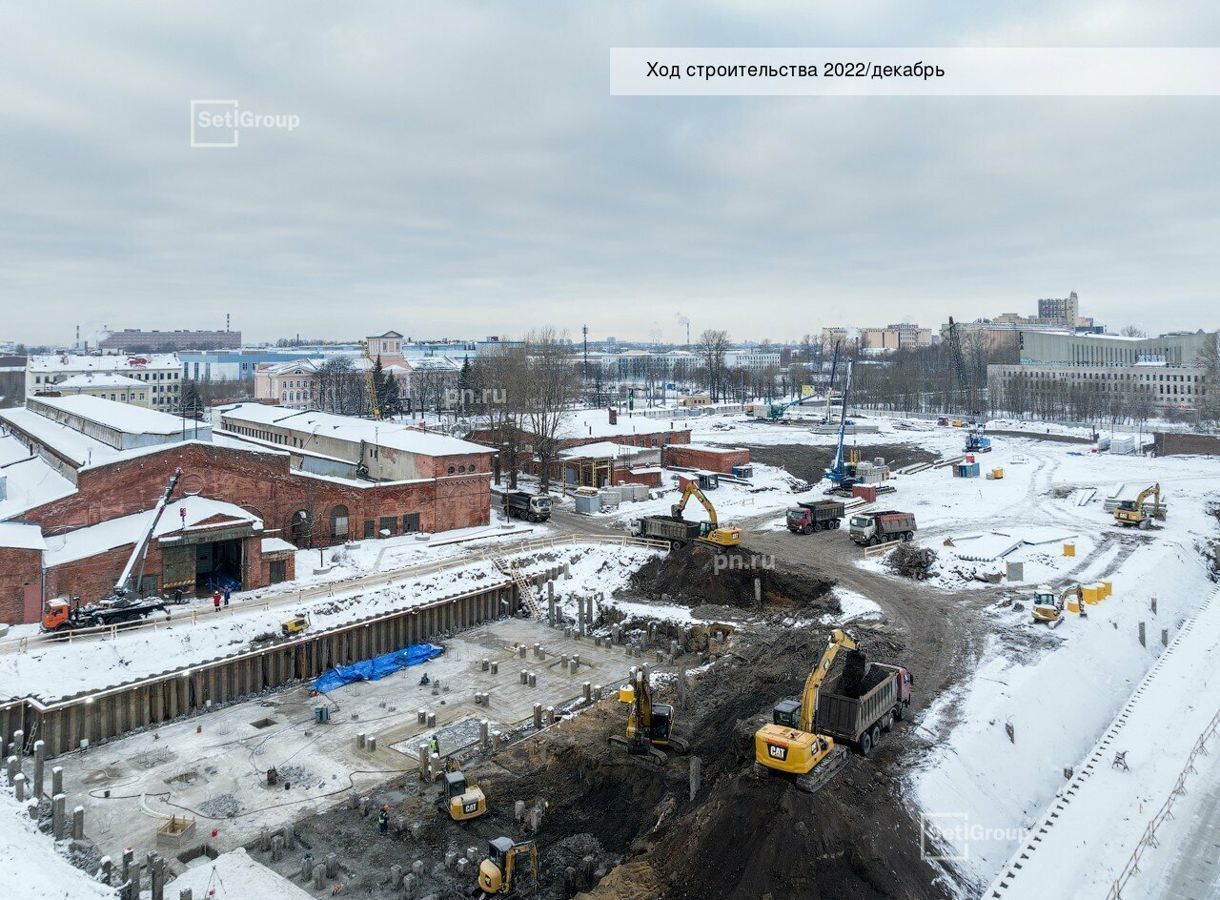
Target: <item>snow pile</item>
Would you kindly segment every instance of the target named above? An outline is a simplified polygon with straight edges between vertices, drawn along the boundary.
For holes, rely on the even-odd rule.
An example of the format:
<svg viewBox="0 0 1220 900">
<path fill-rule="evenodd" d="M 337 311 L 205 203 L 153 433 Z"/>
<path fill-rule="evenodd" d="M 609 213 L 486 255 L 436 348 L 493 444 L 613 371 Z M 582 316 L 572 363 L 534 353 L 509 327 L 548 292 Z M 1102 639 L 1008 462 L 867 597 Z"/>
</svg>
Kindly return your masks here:
<svg viewBox="0 0 1220 900">
<path fill-rule="evenodd" d="M 191 889 L 192 896 L 211 900 L 236 900 L 248 898 L 276 898 L 280 900 L 304 900 L 313 896 L 250 857 L 242 847 L 220 855 L 213 860 L 200 856 L 200 862 L 173 880 L 167 887 L 166 896 L 178 896 L 183 889 Z"/>
<path fill-rule="evenodd" d="M 117 897 L 117 892 L 94 881 L 85 873 L 75 868 L 57 852 L 53 841 L 39 832 L 21 804 L 20 805 L 7 788 L 0 792 L 0 867 L 12 892 L 7 896 L 37 898 L 41 900 L 85 900 Z"/>
</svg>

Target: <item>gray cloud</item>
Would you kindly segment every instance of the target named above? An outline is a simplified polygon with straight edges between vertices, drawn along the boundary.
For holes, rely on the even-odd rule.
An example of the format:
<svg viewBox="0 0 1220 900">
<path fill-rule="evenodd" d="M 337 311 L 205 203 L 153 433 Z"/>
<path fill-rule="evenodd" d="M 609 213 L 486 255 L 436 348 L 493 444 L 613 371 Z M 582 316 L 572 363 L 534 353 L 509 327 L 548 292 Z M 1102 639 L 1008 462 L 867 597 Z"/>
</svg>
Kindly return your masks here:
<svg viewBox="0 0 1220 900">
<path fill-rule="evenodd" d="M 369 3 L 347 9 L 317 2 L 157 4 L 145 0 L 109 7 L 69 2 L 0 11 L 0 296 L 5 337 L 66 342 L 73 326 L 216 326 L 228 311 L 249 337 L 352 335 L 389 326 L 420 336 L 514 333 L 540 322 L 624 337 L 681 339 L 676 312 L 739 337 L 792 337 L 837 322 L 937 321 L 1031 307 L 1035 298 L 1078 290 L 1086 309 L 1117 327 L 1131 321 L 1152 329 L 1215 325 L 1216 245 L 1220 245 L 1217 100 L 776 98 L 613 98 L 608 95 L 609 46 L 1212 45 L 1220 35 L 1214 10 L 1201 2 L 1159 9 L 1122 1 L 1083 5 L 1065 19 L 1060 4 L 973 3 L 968 19 L 958 3 L 858 3 L 827 11 L 799 3 Z M 247 110 L 300 115 L 303 126 L 292 133 L 247 132 L 236 151 L 189 148 L 188 101 L 206 97 L 236 97 Z"/>
</svg>

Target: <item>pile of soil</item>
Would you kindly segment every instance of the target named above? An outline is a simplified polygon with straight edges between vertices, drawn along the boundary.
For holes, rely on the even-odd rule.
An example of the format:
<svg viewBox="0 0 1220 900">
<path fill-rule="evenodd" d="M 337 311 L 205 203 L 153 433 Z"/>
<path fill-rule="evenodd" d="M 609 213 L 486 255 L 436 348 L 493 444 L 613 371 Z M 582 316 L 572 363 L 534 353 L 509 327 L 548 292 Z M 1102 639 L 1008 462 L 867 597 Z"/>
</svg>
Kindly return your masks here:
<svg viewBox="0 0 1220 900">
<path fill-rule="evenodd" d="M 783 468 L 793 475 L 814 484 L 822 479 L 826 469 L 833 463 L 835 448 L 830 446 L 812 446 L 796 444 L 750 446 L 751 457 L 754 461 Z M 900 468 L 914 463 L 938 461 L 939 455 L 923 449 L 913 444 L 883 444 L 863 445 L 857 444 L 854 449 L 858 449 L 860 460 L 872 460 L 877 457 L 883 457 L 891 469 Z"/>
<path fill-rule="evenodd" d="M 764 609 L 837 613 L 841 612 L 838 600 L 829 594 L 834 582 L 791 572 L 778 566 L 774 556 L 754 553 L 743 546 L 718 554 L 711 548 L 696 544 L 692 544 L 651 560 L 634 573 L 629 583 L 632 589 L 652 600 L 666 600 L 694 607 L 708 604 L 751 609 L 756 608 L 754 581 L 760 580 Z"/>
</svg>

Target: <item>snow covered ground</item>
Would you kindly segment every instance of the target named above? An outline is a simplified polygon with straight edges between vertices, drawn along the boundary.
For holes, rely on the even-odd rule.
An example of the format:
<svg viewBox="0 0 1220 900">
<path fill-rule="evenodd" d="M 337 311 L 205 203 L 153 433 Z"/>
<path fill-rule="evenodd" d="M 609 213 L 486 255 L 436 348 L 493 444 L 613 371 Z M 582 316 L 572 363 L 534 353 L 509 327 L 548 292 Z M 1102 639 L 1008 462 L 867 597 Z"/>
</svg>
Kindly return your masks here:
<svg viewBox="0 0 1220 900">
<path fill-rule="evenodd" d="M 989 611 L 995 624 L 973 679 L 938 699 L 921 724 L 931 730 L 941 723 L 952 729 L 933 754 L 914 760 L 913 788 L 922 811 L 949 821 L 965 818 L 975 831 L 961 868 L 977 887 L 989 881 L 1019 845 L 1021 829 L 1032 827 L 1064 782 L 1063 767 L 1078 765 L 1161 653 L 1160 632 L 1165 627 L 1171 640 L 1214 589 L 1202 551 L 1220 536 L 1207 507 L 1220 494 L 1220 459 L 1205 457 L 1145 458 L 1075 455 L 1069 446 L 997 437 L 996 460 L 1019 451 L 1030 463 L 1008 467 L 1003 482 L 952 479 L 947 472 L 934 470 L 903 478 L 893 506 L 917 512 L 924 543 L 944 553 L 943 538 L 983 532 L 1024 533 L 1076 533 L 1077 557 L 1062 557 L 1060 543 L 1026 550 L 1026 580 L 1016 587 L 1024 609 L 997 605 Z M 1045 579 L 1061 584 L 1084 583 L 1104 577 L 1112 581 L 1114 595 L 1052 632 L 1030 623 L 1028 584 Z M 1101 506 L 1106 489 L 1120 481 L 1159 482 L 1168 495 L 1170 511 L 1161 528 L 1146 532 L 1119 528 Z M 1100 489 L 1092 502 L 1080 507 L 1066 495 L 1081 485 Z M 1147 622 L 1148 647 L 1141 647 L 1137 639 L 1138 622 Z M 935 580 L 949 588 L 956 583 L 942 571 Z M 1152 597 L 1157 599 L 1158 613 L 1149 612 Z M 951 840 L 952 848 L 962 851 L 962 842 Z"/>
<path fill-rule="evenodd" d="M 41 900 L 112 900 L 118 896 L 117 891 L 103 886 L 70 864 L 67 859 L 60 855 L 52 838 L 39 832 L 21 804 L 17 803 L 8 787 L 0 791 L 0 867 L 6 874 L 7 889 L 4 895 L 15 898 L 37 898 Z"/>
</svg>

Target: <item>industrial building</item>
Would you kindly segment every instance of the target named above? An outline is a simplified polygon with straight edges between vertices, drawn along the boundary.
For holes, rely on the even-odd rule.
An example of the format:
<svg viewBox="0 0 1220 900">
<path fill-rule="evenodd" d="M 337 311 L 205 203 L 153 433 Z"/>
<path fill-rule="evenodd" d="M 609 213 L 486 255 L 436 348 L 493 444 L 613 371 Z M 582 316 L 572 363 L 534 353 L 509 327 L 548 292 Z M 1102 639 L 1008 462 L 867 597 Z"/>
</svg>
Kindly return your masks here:
<svg viewBox="0 0 1220 900">
<path fill-rule="evenodd" d="M 170 331 L 131 329 L 123 329 L 109 334 L 99 342 L 99 348 L 104 352 L 165 353 L 183 350 L 206 350 L 235 349 L 242 346 L 241 331 L 221 330 L 174 330 Z"/>
<path fill-rule="evenodd" d="M 107 400 L 112 392 L 117 397 L 125 392 L 129 398 L 125 402 L 148 406 L 153 409 L 165 412 L 178 411 L 182 376 L 179 358 L 172 354 L 146 355 L 78 355 L 63 353 L 28 357 L 25 374 L 25 397 L 61 393 L 60 385 L 77 376 L 91 375 L 98 377 L 120 375 L 146 384 L 147 396 L 140 400 L 138 390 L 133 401 L 131 390 L 105 390 Z"/>
<path fill-rule="evenodd" d="M 242 417 L 232 408 L 224 425 L 259 432 L 251 435 L 201 426 L 197 438 L 189 422 L 184 436 L 181 419 L 117 402 L 80 396 L 35 399 L 25 408 L 0 410 L 0 623 L 36 622 L 45 601 L 59 595 L 98 599 L 114 587 L 133 545 L 148 526 L 154 505 L 176 469 L 182 472 L 163 519 L 150 543 L 139 588 L 146 593 L 205 592 L 220 584 L 242 591 L 293 578 L 295 550 L 416 531 L 436 531 L 488 524 L 490 515 L 490 450 L 467 442 L 383 423 L 319 416 L 291 425 Z M 293 412 L 245 403 L 244 408 L 283 417 Z M 361 453 L 371 472 L 356 478 Z"/>
<path fill-rule="evenodd" d="M 836 326 L 823 328 L 820 340 L 823 353 L 832 353 L 836 344 L 850 349 L 876 353 L 884 353 L 902 350 L 911 350 L 931 346 L 933 342 L 931 329 L 908 323 L 899 323 L 880 327 L 856 327 Z"/>
</svg>

